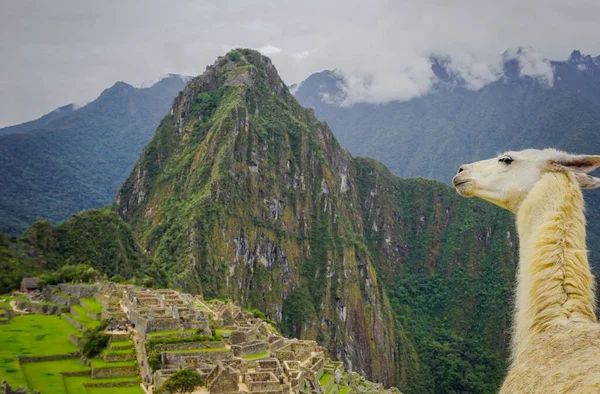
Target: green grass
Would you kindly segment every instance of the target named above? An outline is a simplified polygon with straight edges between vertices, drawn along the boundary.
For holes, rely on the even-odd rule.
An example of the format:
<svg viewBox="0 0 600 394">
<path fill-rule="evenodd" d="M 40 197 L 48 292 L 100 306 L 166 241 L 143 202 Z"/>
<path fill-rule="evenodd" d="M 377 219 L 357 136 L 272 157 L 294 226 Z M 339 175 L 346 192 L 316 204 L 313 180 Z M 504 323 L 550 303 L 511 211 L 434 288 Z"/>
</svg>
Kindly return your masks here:
<svg viewBox="0 0 600 394">
<path fill-rule="evenodd" d="M 42 393 L 47 394 L 66 394 L 63 383 L 61 372 L 72 372 L 89 370 L 88 366 L 80 364 L 78 358 L 63 360 L 26 363 L 22 364 L 23 371 L 29 388 L 38 390 Z"/>
<path fill-rule="evenodd" d="M 169 353 L 206 353 L 211 352 L 226 351 L 230 349 L 224 348 L 200 348 L 202 349 L 198 349 L 178 350 L 174 350 L 166 351 Z"/>
<path fill-rule="evenodd" d="M 67 315 L 71 317 L 77 321 L 90 328 L 96 328 L 101 324 L 100 321 L 95 320 L 89 317 L 86 310 L 79 305 L 73 305 L 71 308 L 74 313 L 71 314 L 67 313 Z"/>
<path fill-rule="evenodd" d="M 77 330 L 65 320 L 57 316 L 33 315 L 14 316 L 7 325 L 0 325 L 0 377 L 7 380 L 13 387 L 21 385 L 25 387 L 27 384 L 22 370 L 15 356 L 43 356 L 72 353 L 78 349 L 68 339 L 68 333 L 76 334 Z"/>
<path fill-rule="evenodd" d="M 132 348 L 128 349 L 118 350 L 112 350 L 108 349 L 103 351 L 104 354 L 114 355 L 117 354 L 126 354 L 135 353 L 135 350 Z"/>
<path fill-rule="evenodd" d="M 346 394 L 350 392 L 351 388 L 347 386 L 346 386 L 339 388 L 338 394 Z"/>
<path fill-rule="evenodd" d="M 248 360 L 255 360 L 269 357 L 269 352 L 267 351 L 263 352 L 262 352 L 245 356 L 242 357 L 243 359 Z"/>
<path fill-rule="evenodd" d="M 109 350 L 111 350 L 118 347 L 123 348 L 130 349 L 134 349 L 134 343 L 132 340 L 128 340 L 126 341 L 114 341 L 109 344 Z"/>
<path fill-rule="evenodd" d="M 215 333 L 217 336 L 221 336 L 226 333 L 227 334 L 231 334 L 232 330 L 226 329 L 214 329 Z"/>
<path fill-rule="evenodd" d="M 143 389 L 138 385 L 133 386 L 121 387 L 104 387 L 106 388 L 98 387 L 91 387 L 86 389 L 87 394 L 111 394 L 115 393 L 122 394 L 144 394 Z"/>
<path fill-rule="evenodd" d="M 179 330 L 171 330 L 169 331 L 164 331 L 154 332 L 147 334 L 148 338 L 167 336 L 178 336 L 179 334 Z M 188 329 L 190 330 L 185 330 L 184 333 L 194 333 L 197 331 L 194 329 Z"/>
<path fill-rule="evenodd" d="M 119 367 L 126 366 L 132 366 L 136 365 L 136 360 L 125 361 L 119 362 L 105 362 L 104 360 L 100 359 L 92 359 L 91 362 L 92 367 L 97 368 Z"/>
<path fill-rule="evenodd" d="M 0 300 L 4 300 L 5 301 L 0 301 L 0 309 L 11 309 L 10 304 L 10 300 L 11 302 L 14 298 L 12 296 L 8 295 L 0 295 Z"/>
<path fill-rule="evenodd" d="M 332 375 L 328 373 L 324 373 L 319 380 L 320 386 L 322 387 L 326 387 L 329 383 L 331 380 L 333 376 Z"/>
<path fill-rule="evenodd" d="M 121 382 L 135 380 L 133 381 L 138 381 L 138 376 L 129 377 L 107 378 L 96 379 L 92 379 L 91 376 L 77 376 L 73 377 L 64 377 L 64 384 L 66 388 L 66 392 L 69 394 L 86 394 L 90 388 L 86 389 L 83 384 L 90 383 L 104 383 Z M 117 393 L 122 393 L 121 389 L 125 389 L 127 387 L 114 387 L 112 392 Z M 102 391 L 108 394 L 110 391 Z M 103 390 L 107 390 L 104 387 Z M 135 385 L 139 388 L 137 384 Z"/>
<path fill-rule="evenodd" d="M 103 312 L 102 311 L 102 304 L 101 304 L 94 299 L 92 298 L 84 298 L 80 300 L 82 304 L 82 306 L 90 312 L 97 313 Z"/>
<path fill-rule="evenodd" d="M 337 390 L 338 386 L 339 385 L 333 384 L 327 392 L 326 394 L 330 394 Z"/>
</svg>

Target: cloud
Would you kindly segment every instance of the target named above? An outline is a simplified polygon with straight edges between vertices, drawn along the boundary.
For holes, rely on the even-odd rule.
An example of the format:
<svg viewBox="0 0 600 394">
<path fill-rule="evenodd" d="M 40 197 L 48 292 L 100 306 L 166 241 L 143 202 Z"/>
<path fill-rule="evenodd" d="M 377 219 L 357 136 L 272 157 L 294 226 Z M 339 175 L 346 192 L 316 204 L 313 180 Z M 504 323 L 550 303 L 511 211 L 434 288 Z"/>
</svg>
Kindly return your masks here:
<svg viewBox="0 0 600 394">
<path fill-rule="evenodd" d="M 269 44 L 267 45 L 262 47 L 258 49 L 259 52 L 266 56 L 268 56 L 277 55 L 282 53 L 282 49 Z"/>
<path fill-rule="evenodd" d="M 220 55 L 235 47 L 257 48 L 270 56 L 287 84 L 300 82 L 312 73 L 327 69 L 340 69 L 348 79 L 346 97 L 347 103 L 365 100 L 376 102 L 407 99 L 427 93 L 436 79 L 428 64 L 432 54 L 450 58 L 449 66 L 474 90 L 496 79 L 502 71 L 502 54 L 508 48 L 530 46 L 539 52 L 517 55 L 521 73 L 551 83 L 551 69 L 545 59 L 565 59 L 574 48 L 593 54 L 600 54 L 600 45 L 597 40 L 600 30 L 600 3 L 586 0 L 458 0 L 454 1 L 424 0 L 417 2 L 381 0 L 281 0 L 275 8 L 269 0 L 231 0 L 224 2 L 209 0 L 172 0 L 167 10 L 161 0 L 145 0 L 143 8 L 133 0 L 106 0 L 101 2 L 28 0 L 3 3 L 0 22 L 0 125 L 25 121 L 67 103 L 89 101 L 119 79 L 138 87 L 143 81 L 155 79 L 168 72 L 197 76 Z"/>
<path fill-rule="evenodd" d="M 551 63 L 542 54 L 531 47 L 521 47 L 514 49 L 510 49 L 505 52 L 504 58 L 509 60 L 512 59 L 517 60 L 519 67 L 519 72 L 520 76 L 528 76 L 539 80 L 547 86 L 552 87 L 554 83 L 554 74 Z"/>
</svg>

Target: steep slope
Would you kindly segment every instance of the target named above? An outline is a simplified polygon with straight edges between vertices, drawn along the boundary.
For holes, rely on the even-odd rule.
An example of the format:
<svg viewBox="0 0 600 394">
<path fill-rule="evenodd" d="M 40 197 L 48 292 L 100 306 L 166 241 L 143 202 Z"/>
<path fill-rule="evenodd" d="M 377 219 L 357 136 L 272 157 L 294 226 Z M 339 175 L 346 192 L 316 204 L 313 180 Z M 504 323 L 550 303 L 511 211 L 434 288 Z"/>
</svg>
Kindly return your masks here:
<svg viewBox="0 0 600 394">
<path fill-rule="evenodd" d="M 278 76 L 270 60 L 253 51 L 242 50 L 231 52 L 192 81 L 175 101 L 170 115 L 165 118 L 116 198 L 116 210 L 136 229 L 141 245 L 159 262 L 172 268 L 172 285 L 194 292 L 202 291 L 206 297 L 221 296 L 233 298 L 263 310 L 272 319 L 285 322 L 285 330 L 294 335 L 318 339 L 339 358 L 374 380 L 390 384 L 395 381 L 396 345 L 394 322 L 384 289 L 379 283 L 365 244 L 360 240 L 361 226 L 357 188 L 350 155 L 341 149 L 325 125 L 316 121 L 311 112 L 300 107 Z"/>
<path fill-rule="evenodd" d="M 114 208 L 135 229 L 138 242 L 169 273 L 170 285 L 210 297 L 225 296 L 261 310 L 280 323 L 285 333 L 322 341 L 334 356 L 373 380 L 396 385 L 408 393 L 448 392 L 443 389 L 471 392 L 495 392 L 504 371 L 508 297 L 514 275 L 514 231 L 508 214 L 483 203 L 461 199 L 452 189 L 436 181 L 400 180 L 375 161 L 352 158 L 336 141 L 326 124 L 317 121 L 312 112 L 299 106 L 279 77 L 269 59 L 252 50 L 236 50 L 221 58 L 201 76 L 192 80 L 176 100 L 116 197 Z M 436 292 L 436 283 L 475 283 L 468 293 L 446 288 L 446 294 Z M 444 319 L 461 308 L 464 321 L 454 324 Z M 472 353 L 472 360 L 462 361 L 462 352 Z M 446 309 L 444 296 L 453 302 Z"/>
<path fill-rule="evenodd" d="M 39 217 L 58 222 L 81 210 L 104 206 L 112 201 L 117 190 L 131 169 L 143 147 L 151 137 L 160 120 L 166 113 L 173 98 L 184 86 L 184 80 L 176 75 L 162 80 L 150 88 L 138 89 L 121 82 L 106 90 L 94 101 L 75 111 L 62 111 L 64 115 L 58 117 L 52 113 L 30 124 L 23 124 L 21 132 L 0 136 L 0 166 L 3 171 L 0 181 L 0 232 L 17 236 Z"/>
<path fill-rule="evenodd" d="M 366 240 L 381 281 L 387 286 L 392 307 L 398 320 L 411 341 L 417 357 L 411 360 L 404 359 L 401 368 L 409 368 L 407 393 L 496 393 L 505 373 L 511 319 L 511 299 L 517 259 L 516 235 L 510 214 L 482 201 L 460 199 L 452 189 L 439 182 L 420 179 L 399 179 L 380 163 L 372 159 L 356 158 L 355 163 Z"/>
</svg>

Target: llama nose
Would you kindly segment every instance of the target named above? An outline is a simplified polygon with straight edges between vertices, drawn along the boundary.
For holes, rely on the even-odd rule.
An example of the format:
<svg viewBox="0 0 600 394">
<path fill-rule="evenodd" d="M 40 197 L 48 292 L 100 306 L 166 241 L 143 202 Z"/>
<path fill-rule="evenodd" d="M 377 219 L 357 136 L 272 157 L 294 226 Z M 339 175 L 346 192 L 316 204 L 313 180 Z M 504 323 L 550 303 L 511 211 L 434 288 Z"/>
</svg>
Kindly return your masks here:
<svg viewBox="0 0 600 394">
<path fill-rule="evenodd" d="M 460 173 L 464 171 L 465 170 L 465 166 L 463 165 L 464 166 L 460 166 L 458 170 L 458 173 Z"/>
</svg>

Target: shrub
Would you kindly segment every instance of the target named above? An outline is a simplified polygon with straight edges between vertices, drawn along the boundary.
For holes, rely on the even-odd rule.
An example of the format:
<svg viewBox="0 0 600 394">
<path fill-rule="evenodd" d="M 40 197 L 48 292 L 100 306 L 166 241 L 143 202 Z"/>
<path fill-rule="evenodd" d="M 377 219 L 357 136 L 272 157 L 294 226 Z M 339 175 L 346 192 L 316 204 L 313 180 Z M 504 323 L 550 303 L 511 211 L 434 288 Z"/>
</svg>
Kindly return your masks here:
<svg viewBox="0 0 600 394">
<path fill-rule="evenodd" d="M 204 384 L 202 377 L 195 371 L 187 370 L 180 370 L 167 379 L 167 380 L 156 393 L 161 394 L 180 393 L 185 394 L 193 392 L 195 388 Z"/>
<path fill-rule="evenodd" d="M 252 313 L 255 318 L 259 318 L 264 321 L 266 321 L 267 320 L 265 314 L 259 310 L 255 308 L 252 308 L 250 312 Z"/>
<path fill-rule="evenodd" d="M 235 62 L 239 60 L 241 56 L 239 52 L 236 50 L 231 50 L 231 51 L 227 53 L 227 57 L 232 61 Z"/>
<path fill-rule="evenodd" d="M 100 326 L 94 329 L 87 329 L 84 333 L 80 345 L 81 351 L 84 356 L 89 359 L 95 357 L 101 353 L 107 346 L 110 338 L 110 336 L 104 333 L 105 327 L 106 329 L 108 323 L 104 320 L 100 325 Z"/>
</svg>

